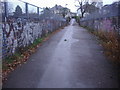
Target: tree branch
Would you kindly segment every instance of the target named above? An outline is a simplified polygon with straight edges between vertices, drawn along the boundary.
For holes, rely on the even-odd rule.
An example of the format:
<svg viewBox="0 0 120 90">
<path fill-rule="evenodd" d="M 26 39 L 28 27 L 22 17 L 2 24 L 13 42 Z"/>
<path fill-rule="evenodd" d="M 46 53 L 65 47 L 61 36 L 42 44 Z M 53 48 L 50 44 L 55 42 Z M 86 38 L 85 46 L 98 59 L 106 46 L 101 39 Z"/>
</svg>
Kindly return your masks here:
<svg viewBox="0 0 120 90">
<path fill-rule="evenodd" d="M 80 7 L 81 6 L 75 5 L 76 7 Z"/>
</svg>

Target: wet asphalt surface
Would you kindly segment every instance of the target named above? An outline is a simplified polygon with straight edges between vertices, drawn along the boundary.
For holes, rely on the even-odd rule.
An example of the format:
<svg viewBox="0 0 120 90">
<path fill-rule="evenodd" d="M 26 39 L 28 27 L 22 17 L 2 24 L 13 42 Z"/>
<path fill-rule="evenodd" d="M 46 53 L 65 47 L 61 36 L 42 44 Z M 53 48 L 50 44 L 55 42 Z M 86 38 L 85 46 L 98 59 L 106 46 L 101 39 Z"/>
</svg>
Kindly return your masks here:
<svg viewBox="0 0 120 90">
<path fill-rule="evenodd" d="M 13 72 L 8 76 L 8 80 L 4 83 L 3 88 L 117 88 L 118 86 L 118 81 L 116 68 L 112 64 L 104 55 L 102 52 L 103 50 L 101 46 L 99 46 L 98 42 L 94 36 L 89 34 L 86 30 L 81 27 L 80 27 L 72 20 L 72 24 L 66 27 L 62 30 L 54 35 L 47 41 L 42 44 L 38 49 L 29 59 L 26 64 L 24 64 L 20 66 Z"/>
</svg>

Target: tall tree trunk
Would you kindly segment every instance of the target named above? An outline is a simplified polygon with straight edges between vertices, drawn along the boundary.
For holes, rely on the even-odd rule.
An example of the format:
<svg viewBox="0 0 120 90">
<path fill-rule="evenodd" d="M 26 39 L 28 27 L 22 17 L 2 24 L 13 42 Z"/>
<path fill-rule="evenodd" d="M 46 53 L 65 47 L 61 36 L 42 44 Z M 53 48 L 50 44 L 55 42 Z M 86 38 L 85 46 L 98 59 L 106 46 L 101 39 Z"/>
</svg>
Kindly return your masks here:
<svg viewBox="0 0 120 90">
<path fill-rule="evenodd" d="M 82 12 L 82 19 L 84 16 L 84 12 Z"/>
</svg>

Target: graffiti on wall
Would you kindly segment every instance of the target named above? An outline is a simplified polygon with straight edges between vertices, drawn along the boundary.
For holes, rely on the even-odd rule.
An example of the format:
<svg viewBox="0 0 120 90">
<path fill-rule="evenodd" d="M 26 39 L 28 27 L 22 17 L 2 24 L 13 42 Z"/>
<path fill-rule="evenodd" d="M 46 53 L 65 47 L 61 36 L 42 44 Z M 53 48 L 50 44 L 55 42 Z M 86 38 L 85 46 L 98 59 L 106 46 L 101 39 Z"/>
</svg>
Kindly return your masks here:
<svg viewBox="0 0 120 90">
<path fill-rule="evenodd" d="M 79 23 L 83 26 L 86 26 L 92 29 L 96 30 L 100 30 L 109 31 L 107 32 L 111 31 L 120 32 L 118 31 L 119 29 L 118 30 L 115 28 L 118 28 L 118 24 L 117 20 L 118 22 L 118 17 L 114 18 L 116 17 L 112 17 L 110 18 L 106 18 L 94 20 L 83 21 Z M 113 20 L 114 20 L 114 21 L 113 22 Z"/>
<path fill-rule="evenodd" d="M 119 21 L 120 15 L 119 11 L 120 1 L 117 1 L 109 5 L 105 5 L 100 9 L 89 14 L 84 17 L 85 18 L 80 19 L 80 24 L 83 26 L 87 26 L 92 29 L 97 30 L 102 30 L 106 31 L 110 32 L 108 31 L 113 31 L 118 32 L 119 35 L 120 33 L 120 25 L 119 23 L 120 19 Z"/>
<path fill-rule="evenodd" d="M 33 43 L 35 39 L 42 37 L 42 35 L 44 35 L 48 33 L 48 32 L 52 32 L 53 30 L 57 29 L 66 24 L 65 22 L 52 20 L 44 20 L 40 22 L 41 21 L 37 22 L 24 22 L 20 19 L 22 18 L 18 18 L 16 21 L 12 19 L 10 19 L 2 25 L 3 35 L 3 57 L 4 57 L 14 54 L 16 52 L 17 48 L 21 47 L 25 47 Z"/>
</svg>

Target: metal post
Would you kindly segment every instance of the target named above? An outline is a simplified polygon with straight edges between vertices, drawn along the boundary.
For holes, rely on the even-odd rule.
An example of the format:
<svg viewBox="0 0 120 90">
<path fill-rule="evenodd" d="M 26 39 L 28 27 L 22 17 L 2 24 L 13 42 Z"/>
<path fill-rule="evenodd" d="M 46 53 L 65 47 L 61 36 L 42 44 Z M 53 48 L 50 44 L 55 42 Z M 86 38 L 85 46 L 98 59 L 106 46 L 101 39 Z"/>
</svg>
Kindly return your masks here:
<svg viewBox="0 0 120 90">
<path fill-rule="evenodd" d="M 37 13 L 39 16 L 39 7 L 37 7 Z"/>
<path fill-rule="evenodd" d="M 5 12 L 4 10 L 5 16 L 5 20 L 6 22 L 6 18 L 8 17 L 8 8 L 6 0 L 4 3 Z"/>
<path fill-rule="evenodd" d="M 27 19 L 28 17 L 28 3 L 25 3 L 25 8 Z"/>
</svg>

